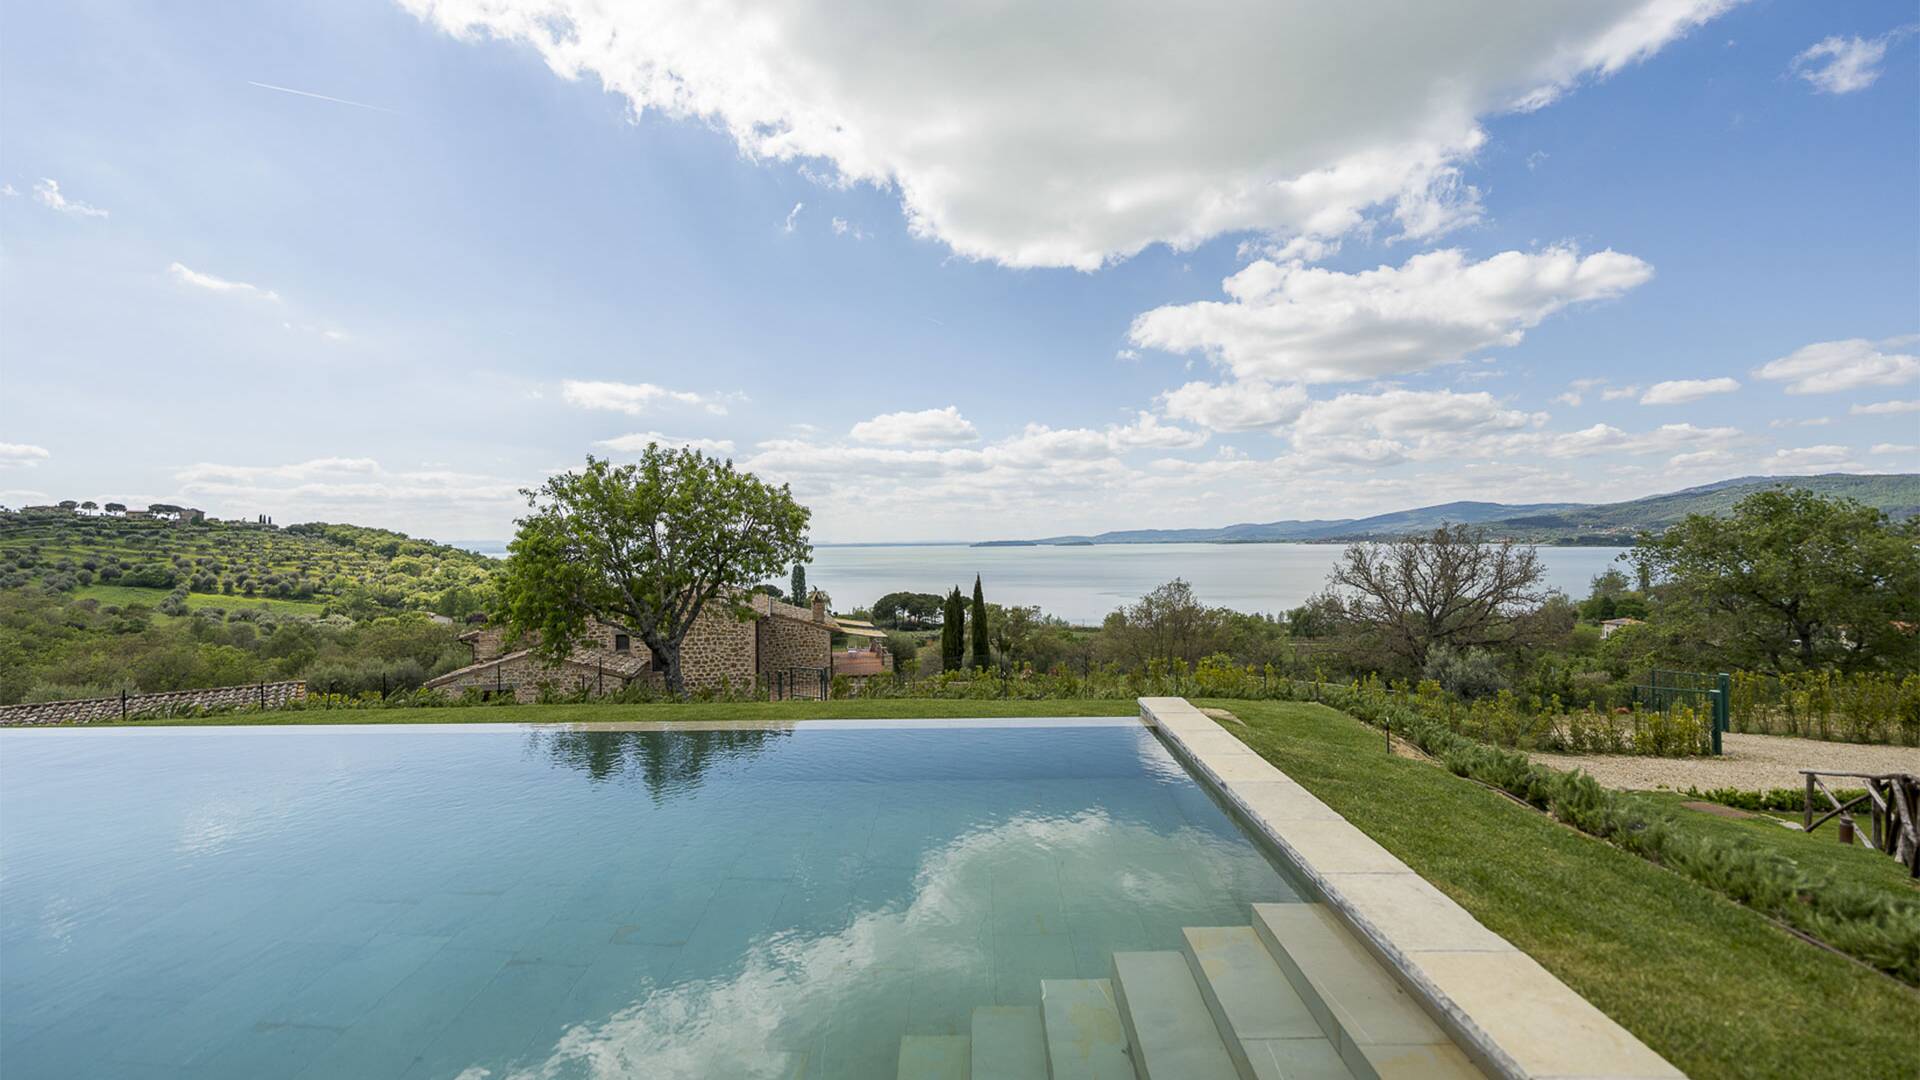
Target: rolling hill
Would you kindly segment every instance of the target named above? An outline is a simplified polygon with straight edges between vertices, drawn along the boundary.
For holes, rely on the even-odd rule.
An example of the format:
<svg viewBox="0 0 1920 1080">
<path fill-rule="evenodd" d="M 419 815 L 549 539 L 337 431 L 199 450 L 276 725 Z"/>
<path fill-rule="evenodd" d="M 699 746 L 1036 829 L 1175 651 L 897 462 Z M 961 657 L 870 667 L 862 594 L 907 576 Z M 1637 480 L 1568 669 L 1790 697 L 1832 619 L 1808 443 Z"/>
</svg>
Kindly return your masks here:
<svg viewBox="0 0 1920 1080">
<path fill-rule="evenodd" d="M 1462 501 L 1393 512 L 1360 519 L 1320 520 L 1289 520 L 1211 528 L 1122 530 L 1090 535 L 1068 535 L 1021 541 L 991 541 L 982 546 L 1165 543 L 1334 542 L 1403 535 L 1432 529 L 1446 522 L 1485 526 L 1492 534 L 1543 543 L 1578 544 L 1625 544 L 1640 530 L 1659 531 L 1692 513 L 1723 514 L 1744 496 L 1772 487 L 1790 486 L 1857 500 L 1901 520 L 1920 514 L 1920 474 L 1824 474 L 1799 477 L 1742 477 L 1629 501 L 1606 504 L 1508 504 Z"/>
</svg>

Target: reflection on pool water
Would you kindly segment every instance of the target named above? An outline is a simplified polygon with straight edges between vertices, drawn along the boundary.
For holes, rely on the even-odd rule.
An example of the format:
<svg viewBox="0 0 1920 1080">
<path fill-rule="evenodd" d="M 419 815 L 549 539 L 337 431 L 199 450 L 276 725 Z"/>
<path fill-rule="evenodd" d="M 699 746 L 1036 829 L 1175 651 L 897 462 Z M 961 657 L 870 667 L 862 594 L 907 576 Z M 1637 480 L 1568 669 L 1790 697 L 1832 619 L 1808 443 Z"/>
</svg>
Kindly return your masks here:
<svg viewBox="0 0 1920 1080">
<path fill-rule="evenodd" d="M 22 732 L 0 736 L 0 1061 L 7 1077 L 275 1077 L 892 1077 L 902 1034 L 964 1033 L 976 1005 L 1038 1003 L 1041 978 L 1106 977 L 1115 949 L 1179 949 L 1181 926 L 1245 924 L 1248 902 L 1293 898 L 1295 890 L 1144 728 L 1131 721 L 1048 721 L 1019 726 L 808 724 L 776 730 L 608 732 L 483 726 Z"/>
</svg>

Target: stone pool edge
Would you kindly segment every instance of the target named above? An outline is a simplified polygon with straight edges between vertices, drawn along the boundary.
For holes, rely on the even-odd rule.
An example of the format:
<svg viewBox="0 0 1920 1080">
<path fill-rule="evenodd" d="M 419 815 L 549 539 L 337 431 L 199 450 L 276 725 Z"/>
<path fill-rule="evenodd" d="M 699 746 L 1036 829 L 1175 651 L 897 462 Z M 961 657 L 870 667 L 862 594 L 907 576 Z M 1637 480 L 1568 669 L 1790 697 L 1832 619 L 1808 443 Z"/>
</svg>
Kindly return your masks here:
<svg viewBox="0 0 1920 1080">
<path fill-rule="evenodd" d="M 1675 1078 L 1684 1074 L 1515 946 L 1479 923 L 1470 913 L 1184 698 L 1140 697 L 1141 720 L 1158 731 L 1195 774 L 1235 806 L 1253 827 L 1288 859 L 1296 871 L 1483 1067 L 1508 1078 Z"/>
</svg>

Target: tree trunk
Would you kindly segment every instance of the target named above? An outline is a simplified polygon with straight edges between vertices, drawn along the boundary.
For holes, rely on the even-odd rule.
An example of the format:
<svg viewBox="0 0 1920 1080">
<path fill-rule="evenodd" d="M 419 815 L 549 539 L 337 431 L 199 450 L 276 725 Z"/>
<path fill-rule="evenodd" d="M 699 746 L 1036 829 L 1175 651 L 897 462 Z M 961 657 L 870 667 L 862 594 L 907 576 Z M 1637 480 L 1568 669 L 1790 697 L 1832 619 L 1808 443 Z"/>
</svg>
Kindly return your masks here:
<svg viewBox="0 0 1920 1080">
<path fill-rule="evenodd" d="M 648 642 L 653 668 L 662 675 L 666 691 L 680 697 L 684 692 L 684 681 L 680 659 L 679 642 Z"/>
</svg>

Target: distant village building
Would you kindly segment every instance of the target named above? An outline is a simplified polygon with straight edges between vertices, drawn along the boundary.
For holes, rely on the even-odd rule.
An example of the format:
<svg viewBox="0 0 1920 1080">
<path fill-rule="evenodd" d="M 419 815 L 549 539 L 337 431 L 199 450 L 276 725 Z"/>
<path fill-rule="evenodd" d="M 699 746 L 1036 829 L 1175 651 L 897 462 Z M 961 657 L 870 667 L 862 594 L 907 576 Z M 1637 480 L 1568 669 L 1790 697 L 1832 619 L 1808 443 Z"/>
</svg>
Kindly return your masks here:
<svg viewBox="0 0 1920 1080">
<path fill-rule="evenodd" d="M 473 649 L 473 663 L 427 681 L 425 687 L 453 694 L 476 692 L 484 699 L 510 695 L 518 702 L 537 702 L 543 688 L 562 693 L 584 692 L 593 697 L 618 691 L 639 680 L 658 680 L 647 646 L 625 628 L 593 621 L 585 637 L 565 659 L 554 665 L 537 658 L 527 640 L 507 641 L 505 627 L 484 626 L 460 637 Z M 750 684 L 759 677 L 795 670 L 817 672 L 833 667 L 832 635 L 837 628 L 822 594 L 816 594 L 809 610 L 755 592 L 748 601 L 754 612 L 749 620 L 738 620 L 723 607 L 705 607 L 681 645 L 682 675 L 689 689 Z"/>
<path fill-rule="evenodd" d="M 1603 640 L 1615 633 L 1629 626 L 1644 625 L 1644 620 L 1630 617 L 1620 617 L 1606 620 L 1601 623 L 1601 636 Z"/>
</svg>

